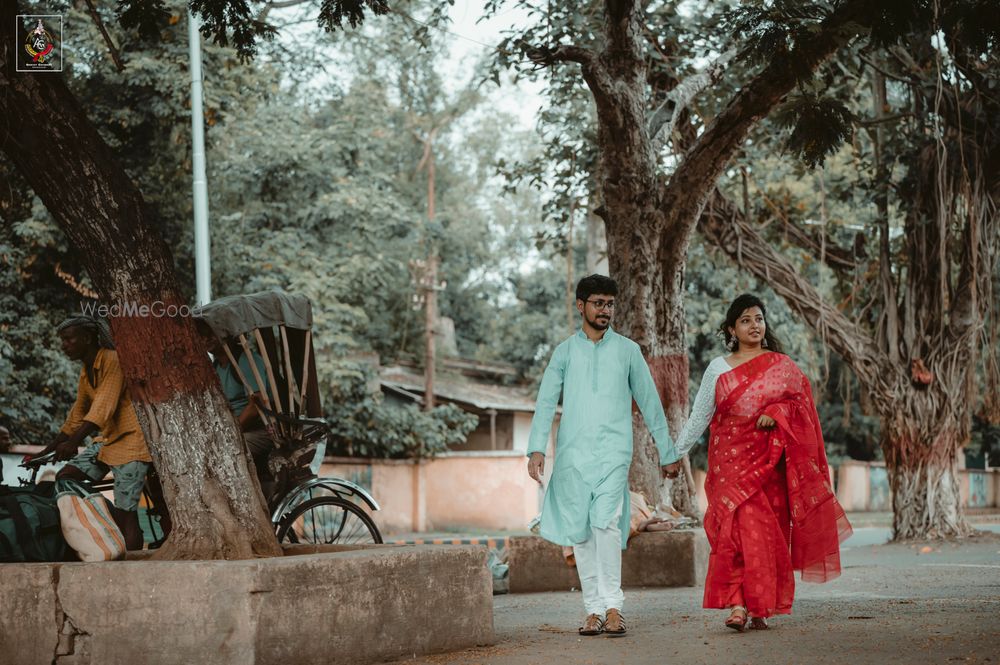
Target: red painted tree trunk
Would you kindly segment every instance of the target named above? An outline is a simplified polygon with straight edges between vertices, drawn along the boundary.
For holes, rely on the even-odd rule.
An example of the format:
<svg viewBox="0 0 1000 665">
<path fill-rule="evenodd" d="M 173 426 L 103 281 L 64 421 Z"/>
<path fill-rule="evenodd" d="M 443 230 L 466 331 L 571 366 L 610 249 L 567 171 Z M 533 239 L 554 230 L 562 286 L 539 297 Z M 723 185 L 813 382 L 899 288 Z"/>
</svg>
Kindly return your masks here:
<svg viewBox="0 0 1000 665">
<path fill-rule="evenodd" d="M 839 310 L 825 302 L 797 268 L 779 255 L 773 247 L 735 207 L 722 201 L 702 218 L 701 228 L 705 236 L 742 267 L 764 280 L 808 323 L 825 322 L 826 342 L 848 362 L 881 419 L 882 445 L 893 499 L 894 539 L 963 536 L 971 531 L 962 513 L 956 464 L 956 452 L 968 440 L 970 412 L 975 398 L 969 379 L 975 366 L 974 337 L 969 334 L 950 340 L 943 336 L 941 345 L 928 348 L 927 365 L 935 370 L 930 386 L 915 386 L 906 363 L 892 363 L 887 352 L 877 347 L 874 339 Z M 907 286 L 918 292 L 924 283 L 911 283 Z"/>
<path fill-rule="evenodd" d="M 110 319 L 124 373 L 155 464 L 161 476 L 174 530 L 157 558 L 245 558 L 280 554 L 260 492 L 234 421 L 190 319 L 169 313 L 182 304 L 168 248 L 151 224 L 142 196 L 87 118 L 58 74 L 15 73 L 13 48 L 24 42 L 23 34 L 15 34 L 16 0 L 0 0 L 0 115 L 5 119 L 0 130 L 0 147 L 34 189 L 78 253 L 104 304 L 123 307 L 150 305 L 151 312 L 122 312 Z"/>
<path fill-rule="evenodd" d="M 603 205 L 597 211 L 606 224 L 610 273 L 620 286 L 616 326 L 639 344 L 652 369 L 674 436 L 678 435 L 688 411 L 687 352 L 685 340 L 684 273 L 689 239 L 722 171 L 754 125 L 782 100 L 804 73 L 813 69 L 854 36 L 867 4 L 861 0 L 849 0 L 833 12 L 809 41 L 804 41 L 793 50 L 776 55 L 773 61 L 739 91 L 700 136 L 681 128 L 688 134 L 683 158 L 668 180 L 661 172 L 654 128 L 650 125 L 645 27 L 642 5 L 629 0 L 604 3 L 603 38 L 599 52 L 574 46 L 534 54 L 551 64 L 560 60 L 578 63 L 595 102 L 600 163 L 596 173 Z M 654 503 L 660 502 L 658 456 L 638 418 L 630 485 Z M 694 515 L 693 483 L 672 494 L 675 507 Z"/>
<path fill-rule="evenodd" d="M 957 456 L 970 435 L 969 413 L 974 402 L 974 394 L 960 365 L 954 365 L 955 371 L 936 375 L 932 384 L 926 387 L 902 386 L 897 390 L 893 409 L 881 411 L 882 446 L 893 502 L 893 539 L 962 537 L 970 534 L 971 528 L 962 512 Z M 947 361 L 932 362 L 939 369 L 947 367 Z M 950 403 L 957 397 L 962 404 L 957 408 Z"/>
<path fill-rule="evenodd" d="M 961 441 L 954 425 L 941 424 L 932 439 L 918 438 L 912 427 L 897 428 L 899 424 L 883 421 L 884 435 L 882 444 L 892 494 L 894 539 L 937 538 L 970 535 L 971 529 L 961 509 L 960 483 L 957 471 L 956 456 L 961 447 Z"/>
<path fill-rule="evenodd" d="M 615 324 L 628 336 L 638 343 L 650 368 L 673 435 L 679 434 L 688 414 L 688 357 L 685 339 L 685 319 L 683 295 L 683 261 L 666 264 L 661 260 L 656 243 L 656 226 L 663 223 L 662 216 L 657 210 L 633 212 L 633 218 L 648 219 L 650 228 L 641 233 L 628 224 L 629 217 L 617 217 L 617 222 L 607 227 L 610 272 L 619 284 L 618 307 Z M 657 505 L 663 502 L 659 454 L 640 414 L 635 413 L 633 419 L 635 438 L 629 482 L 632 490 L 643 494 L 650 505 Z M 685 514 L 698 517 L 692 489 L 686 476 L 682 481 L 671 484 L 670 501 L 673 507 Z M 664 268 L 673 269 L 668 278 L 664 278 Z M 608 212 L 621 208 L 612 202 Z"/>
</svg>

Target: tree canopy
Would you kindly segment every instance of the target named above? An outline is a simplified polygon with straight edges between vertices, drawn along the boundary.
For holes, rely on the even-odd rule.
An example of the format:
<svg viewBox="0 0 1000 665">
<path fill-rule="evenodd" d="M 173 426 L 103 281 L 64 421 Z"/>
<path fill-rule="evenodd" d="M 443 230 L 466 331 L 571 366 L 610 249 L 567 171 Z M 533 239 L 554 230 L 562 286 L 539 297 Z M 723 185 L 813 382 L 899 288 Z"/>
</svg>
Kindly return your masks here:
<svg viewBox="0 0 1000 665">
<path fill-rule="evenodd" d="M 967 442 L 991 451 L 1000 414 L 996 312 L 1000 307 L 996 238 L 997 62 L 1000 16 L 986 0 L 952 3 L 895 0 L 740 3 L 486 1 L 483 16 L 519 15 L 494 48 L 455 63 L 448 2 L 193 0 L 203 34 L 214 293 L 220 295 L 277 287 L 307 295 L 316 305 L 317 360 L 325 406 L 341 425 L 334 443 L 339 452 L 400 457 L 430 454 L 461 442 L 475 421 L 448 406 L 428 413 L 387 407 L 371 387 L 377 363 L 420 362 L 423 330 L 413 263 L 436 253 L 441 263 L 440 314 L 455 321 L 457 353 L 467 358 L 512 363 L 525 383 L 536 380 L 553 346 L 568 332 L 566 280 L 589 269 L 588 255 L 610 250 L 612 269 L 631 295 L 621 315 L 664 378 L 676 373 L 674 427 L 703 367 L 722 350 L 714 333 L 728 300 L 741 291 L 758 291 L 772 303 L 773 323 L 814 382 L 831 451 L 864 459 L 895 455 L 888 431 L 898 431 L 952 454 Z M 53 7 L 67 18 L 67 85 L 140 191 L 181 275 L 191 275 L 186 4 L 169 0 L 122 0 L 92 15 L 68 2 Z M 84 262 L 10 161 L 0 156 L 6 186 L 0 194 L 0 419 L 24 439 L 45 439 L 68 408 L 76 370 L 58 353 L 52 324 L 95 293 Z M 527 80 L 541 86 L 541 107 L 531 128 L 496 103 Z M 954 438 L 945 446 L 931 424 L 906 428 L 887 417 L 901 405 L 948 416 Z M 426 171 L 419 169 L 432 139 L 436 169 L 436 215 L 428 222 Z M 610 247 L 596 247 L 581 229 L 608 226 Z M 924 370 L 934 375 L 929 389 L 918 387 Z M 191 280 L 179 283 L 184 296 L 191 297 Z"/>
</svg>

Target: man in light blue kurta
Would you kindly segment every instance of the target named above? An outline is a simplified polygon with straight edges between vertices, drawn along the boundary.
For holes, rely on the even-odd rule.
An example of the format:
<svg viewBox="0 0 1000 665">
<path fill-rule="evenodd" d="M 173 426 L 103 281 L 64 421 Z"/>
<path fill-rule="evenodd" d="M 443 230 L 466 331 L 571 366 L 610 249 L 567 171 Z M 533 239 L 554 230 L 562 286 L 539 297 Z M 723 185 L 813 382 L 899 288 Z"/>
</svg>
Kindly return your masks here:
<svg viewBox="0 0 1000 665">
<path fill-rule="evenodd" d="M 577 307 L 582 316 L 582 329 L 556 347 L 545 371 L 538 394 L 528 448 L 530 475 L 539 481 L 556 408 L 562 395 L 563 410 L 557 437 L 555 460 L 543 505 L 539 532 L 547 541 L 573 547 L 588 617 L 580 634 L 624 634 L 624 621 L 620 618 L 624 598 L 620 588 L 621 551 L 626 545 L 629 529 L 628 471 L 633 457 L 632 402 L 634 398 L 657 445 L 661 461 L 667 459 L 673 447 L 657 389 L 638 345 L 609 327 L 618 286 L 608 277 L 593 275 L 582 280 L 577 288 Z"/>
</svg>

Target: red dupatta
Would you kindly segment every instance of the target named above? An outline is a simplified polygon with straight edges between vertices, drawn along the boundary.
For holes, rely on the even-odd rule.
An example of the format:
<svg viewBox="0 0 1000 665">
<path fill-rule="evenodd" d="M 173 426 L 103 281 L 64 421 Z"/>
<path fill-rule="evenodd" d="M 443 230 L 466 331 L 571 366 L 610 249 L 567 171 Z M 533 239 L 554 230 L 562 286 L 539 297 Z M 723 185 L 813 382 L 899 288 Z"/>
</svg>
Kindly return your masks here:
<svg viewBox="0 0 1000 665">
<path fill-rule="evenodd" d="M 760 493 L 767 496 L 791 556 L 792 568 L 800 571 L 803 581 L 824 582 L 840 575 L 839 544 L 851 534 L 851 527 L 831 488 L 823 439 L 809 381 L 787 356 L 771 351 L 719 376 L 716 388 L 716 412 L 712 423 L 706 491 L 710 504 L 705 519 L 706 531 L 714 551 L 722 540 L 722 547 L 742 548 L 734 521 L 741 506 Z M 761 413 L 769 416 L 777 422 L 775 429 L 763 430 L 755 425 Z"/>
</svg>

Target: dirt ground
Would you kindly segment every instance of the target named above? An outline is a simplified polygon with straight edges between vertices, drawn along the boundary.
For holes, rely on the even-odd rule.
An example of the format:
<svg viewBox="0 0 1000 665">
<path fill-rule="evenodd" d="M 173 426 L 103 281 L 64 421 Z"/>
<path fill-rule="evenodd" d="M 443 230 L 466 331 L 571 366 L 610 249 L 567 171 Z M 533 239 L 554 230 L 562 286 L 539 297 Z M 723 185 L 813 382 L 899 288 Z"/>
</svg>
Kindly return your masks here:
<svg viewBox="0 0 1000 665">
<path fill-rule="evenodd" d="M 579 637 L 575 630 L 584 617 L 580 593 L 549 593 L 495 596 L 494 605 L 497 642 L 494 646 L 395 662 L 459 665 L 484 664 L 522 665 L 652 663 L 724 665 L 731 664 L 847 664 L 851 665 L 981 663 L 1000 664 L 1000 534 L 988 533 L 964 541 L 878 545 L 866 543 L 877 538 L 858 538 L 843 551 L 843 575 L 825 586 L 798 582 L 793 615 L 771 619 L 771 630 L 738 633 L 722 626 L 726 613 L 701 609 L 701 588 L 627 590 L 625 613 L 630 633 L 623 638 Z"/>
</svg>

